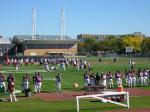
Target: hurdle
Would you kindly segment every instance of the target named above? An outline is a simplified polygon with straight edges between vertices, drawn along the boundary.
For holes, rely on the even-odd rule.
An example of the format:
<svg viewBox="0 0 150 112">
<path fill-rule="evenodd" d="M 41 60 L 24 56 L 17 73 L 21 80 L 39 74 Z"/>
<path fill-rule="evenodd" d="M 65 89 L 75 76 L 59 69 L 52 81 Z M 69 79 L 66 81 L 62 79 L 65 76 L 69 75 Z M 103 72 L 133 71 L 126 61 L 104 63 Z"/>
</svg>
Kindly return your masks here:
<svg viewBox="0 0 150 112">
<path fill-rule="evenodd" d="M 99 100 L 111 103 L 125 107 L 129 108 L 129 93 L 124 91 L 122 92 L 118 92 L 106 91 L 108 92 L 103 92 L 100 94 L 86 95 L 80 96 L 76 96 L 77 106 L 77 112 L 79 112 L 79 99 L 84 98 L 82 99 L 87 98 L 92 98 L 99 99 Z M 105 97 L 110 96 L 114 96 L 117 95 L 115 96 L 120 95 L 125 95 L 126 99 L 126 104 L 125 104 L 118 102 L 114 101 L 104 98 Z"/>
</svg>

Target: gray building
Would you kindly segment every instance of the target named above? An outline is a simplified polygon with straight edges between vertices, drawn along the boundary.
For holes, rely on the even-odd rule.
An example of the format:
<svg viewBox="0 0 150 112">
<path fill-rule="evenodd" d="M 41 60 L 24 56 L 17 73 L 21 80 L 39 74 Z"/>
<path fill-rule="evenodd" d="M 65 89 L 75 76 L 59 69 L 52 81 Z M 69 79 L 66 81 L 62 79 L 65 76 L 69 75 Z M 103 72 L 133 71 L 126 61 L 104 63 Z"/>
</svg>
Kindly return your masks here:
<svg viewBox="0 0 150 112">
<path fill-rule="evenodd" d="M 9 38 L 3 38 L 1 35 L 0 38 L 0 56 L 2 56 L 8 52 L 11 47 L 11 39 Z"/>
</svg>

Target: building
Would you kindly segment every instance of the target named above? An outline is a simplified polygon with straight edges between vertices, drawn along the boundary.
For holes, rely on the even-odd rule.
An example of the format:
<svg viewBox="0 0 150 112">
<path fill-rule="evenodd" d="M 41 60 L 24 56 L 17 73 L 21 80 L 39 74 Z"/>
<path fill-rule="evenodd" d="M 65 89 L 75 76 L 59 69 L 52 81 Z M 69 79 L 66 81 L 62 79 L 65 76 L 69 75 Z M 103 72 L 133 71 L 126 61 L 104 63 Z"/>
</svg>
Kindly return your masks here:
<svg viewBox="0 0 150 112">
<path fill-rule="evenodd" d="M 77 52 L 77 41 L 67 36 L 63 37 L 66 39 L 62 40 L 61 41 L 61 36 L 55 35 L 36 35 L 36 39 L 32 39 L 32 36 L 30 35 L 17 35 L 12 38 L 12 43 L 14 46 L 14 51 L 18 50 L 17 51 L 18 56 L 19 55 L 30 56 L 37 56 L 54 55 L 75 55 Z"/>
<path fill-rule="evenodd" d="M 0 56 L 2 56 L 8 52 L 11 46 L 11 39 L 9 38 L 3 38 L 1 35 L 0 38 Z"/>
</svg>

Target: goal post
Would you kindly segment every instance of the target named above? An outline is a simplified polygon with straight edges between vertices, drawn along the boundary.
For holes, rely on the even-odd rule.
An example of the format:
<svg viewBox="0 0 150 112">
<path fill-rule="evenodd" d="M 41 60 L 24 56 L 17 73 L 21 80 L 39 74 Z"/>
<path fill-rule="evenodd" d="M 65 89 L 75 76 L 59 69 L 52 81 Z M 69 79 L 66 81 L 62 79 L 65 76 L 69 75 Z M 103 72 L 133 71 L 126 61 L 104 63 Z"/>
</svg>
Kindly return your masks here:
<svg viewBox="0 0 150 112">
<path fill-rule="evenodd" d="M 125 107 L 129 108 L 129 93 L 127 92 L 122 91 L 124 92 L 112 92 L 108 91 L 110 92 L 102 92 L 102 94 L 96 94 L 90 95 L 76 96 L 77 106 L 77 112 L 79 112 L 79 107 L 80 109 L 79 104 L 79 99 L 80 99 L 83 98 L 81 99 L 88 98 L 93 98 L 101 100 L 107 102 L 111 103 Z M 105 98 L 105 97 L 110 96 L 114 96 L 117 95 L 115 96 L 119 95 L 117 96 L 121 95 L 125 95 L 126 97 L 126 104 L 121 103 L 116 101 L 113 101 Z"/>
</svg>

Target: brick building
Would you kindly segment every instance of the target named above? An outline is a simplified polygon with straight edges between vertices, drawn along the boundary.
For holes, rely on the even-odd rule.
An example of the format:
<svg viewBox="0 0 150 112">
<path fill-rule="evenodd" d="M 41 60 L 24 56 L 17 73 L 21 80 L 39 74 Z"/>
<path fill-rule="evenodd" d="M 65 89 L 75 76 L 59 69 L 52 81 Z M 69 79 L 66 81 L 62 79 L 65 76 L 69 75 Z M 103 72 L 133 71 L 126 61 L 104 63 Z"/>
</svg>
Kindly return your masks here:
<svg viewBox="0 0 150 112">
<path fill-rule="evenodd" d="M 14 48 L 16 48 L 18 54 L 26 56 L 37 56 L 54 55 L 75 55 L 77 52 L 77 41 L 67 36 L 66 35 L 64 40 L 61 40 L 61 36 L 59 36 L 53 35 L 55 36 L 49 35 L 36 35 L 36 39 L 32 39 L 32 36 L 28 35 L 15 35 L 12 40 L 12 44 L 14 44 Z"/>
</svg>

